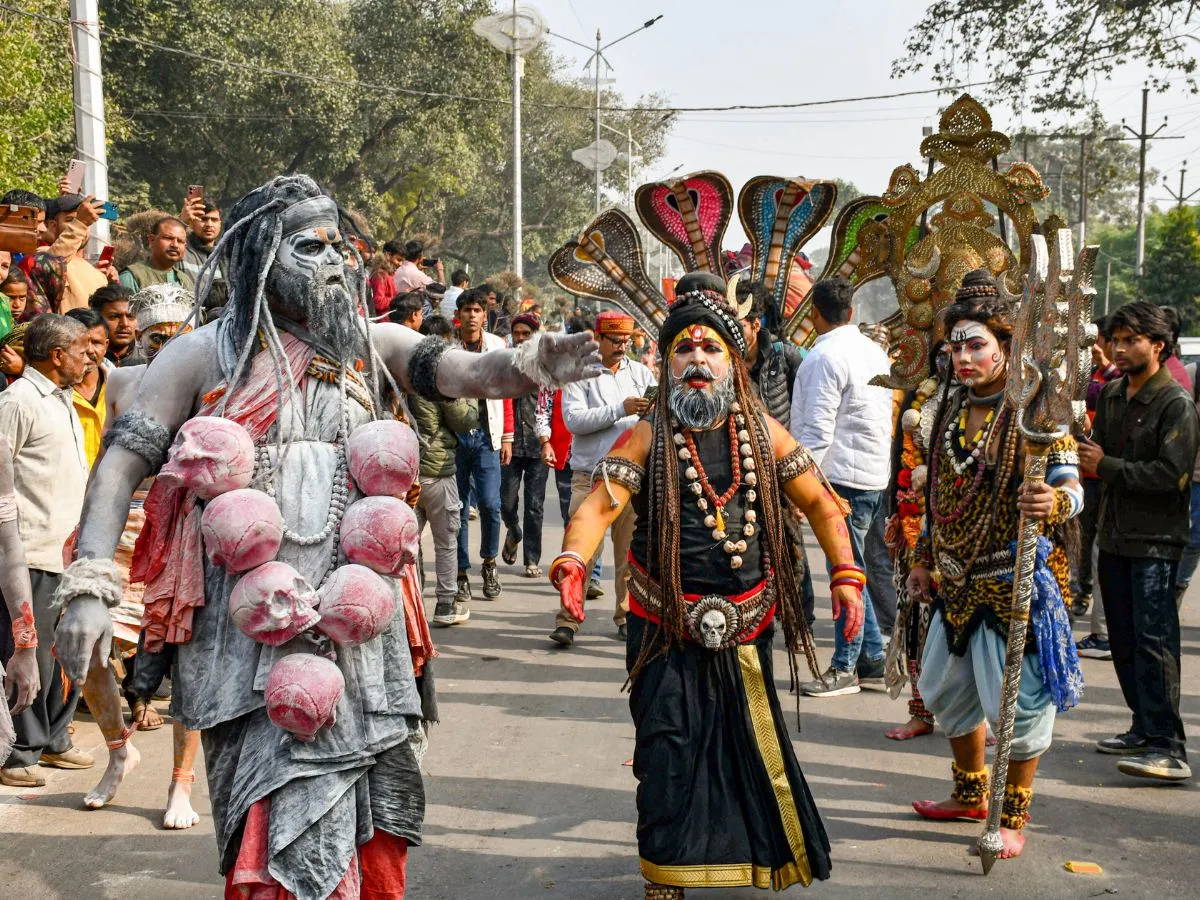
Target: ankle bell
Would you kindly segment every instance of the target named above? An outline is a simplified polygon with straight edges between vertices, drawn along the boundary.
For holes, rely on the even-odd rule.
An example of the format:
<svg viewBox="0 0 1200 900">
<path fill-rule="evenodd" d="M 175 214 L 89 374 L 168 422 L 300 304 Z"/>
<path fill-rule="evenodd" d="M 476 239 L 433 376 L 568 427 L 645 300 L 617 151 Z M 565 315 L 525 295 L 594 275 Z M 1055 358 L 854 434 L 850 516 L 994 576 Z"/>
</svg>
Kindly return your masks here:
<svg viewBox="0 0 1200 900">
<path fill-rule="evenodd" d="M 954 801 L 969 806 L 981 806 L 985 801 L 987 794 L 989 782 L 989 771 L 987 767 L 979 771 L 973 772 L 962 769 L 952 762 L 952 771 L 954 786 L 951 796 Z"/>
<path fill-rule="evenodd" d="M 684 896 L 684 889 L 679 887 L 661 885 L 649 882 L 645 883 L 645 900 L 683 900 Z"/>
</svg>

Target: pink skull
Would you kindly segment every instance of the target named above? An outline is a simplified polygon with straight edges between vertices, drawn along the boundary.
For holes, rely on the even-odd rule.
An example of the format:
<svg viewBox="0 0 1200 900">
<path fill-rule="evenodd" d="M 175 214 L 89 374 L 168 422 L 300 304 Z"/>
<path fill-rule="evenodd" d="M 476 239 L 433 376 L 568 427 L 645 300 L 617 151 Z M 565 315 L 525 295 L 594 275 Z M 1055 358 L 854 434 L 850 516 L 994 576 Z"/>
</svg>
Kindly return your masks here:
<svg viewBox="0 0 1200 900">
<path fill-rule="evenodd" d="M 245 572 L 274 559 L 281 544 L 284 528 L 282 516 L 276 502 L 260 490 L 246 488 L 231 491 L 220 495 L 207 504 L 201 520 L 201 531 L 209 560 L 216 565 L 222 565 L 231 573 Z"/>
<path fill-rule="evenodd" d="M 390 497 L 362 497 L 347 508 L 340 527 L 340 540 L 343 551 L 350 562 L 359 564 L 385 575 L 399 575 L 402 568 L 414 562 L 418 551 L 420 532 L 415 514 L 406 502 Z"/>
<path fill-rule="evenodd" d="M 221 417 L 199 416 L 186 421 L 178 431 L 166 463 L 159 472 L 159 478 L 169 484 L 184 487 L 206 500 L 232 490 L 249 487 L 256 457 L 253 442 L 243 426 Z"/>
<path fill-rule="evenodd" d="M 232 591 L 229 602 L 230 615 L 235 624 L 248 636 L 261 643 L 271 646 L 281 645 L 316 624 L 321 618 L 316 609 L 317 595 L 307 581 L 290 565 L 276 561 L 263 564 L 242 576 Z"/>
<path fill-rule="evenodd" d="M 343 646 L 352 646 L 364 643 L 384 633 L 396 610 L 396 601 L 391 586 L 380 576 L 365 566 L 350 564 L 337 568 L 321 588 L 319 606 L 321 617 L 318 629 L 337 644 Z"/>
<path fill-rule="evenodd" d="M 265 692 L 267 715 L 272 722 L 303 742 L 311 741 L 320 729 L 333 726 L 336 719 L 336 707 L 345 690 L 344 677 L 335 663 L 321 656 L 302 653 L 295 653 L 277 661 L 268 675 Z"/>
<path fill-rule="evenodd" d="M 414 431 L 406 424 L 393 420 L 381 420 L 364 424 L 355 429 L 348 439 L 348 462 L 350 473 L 362 493 L 371 496 L 390 496 L 401 500 L 405 497 L 417 476 L 419 465 L 419 445 Z"/>
</svg>

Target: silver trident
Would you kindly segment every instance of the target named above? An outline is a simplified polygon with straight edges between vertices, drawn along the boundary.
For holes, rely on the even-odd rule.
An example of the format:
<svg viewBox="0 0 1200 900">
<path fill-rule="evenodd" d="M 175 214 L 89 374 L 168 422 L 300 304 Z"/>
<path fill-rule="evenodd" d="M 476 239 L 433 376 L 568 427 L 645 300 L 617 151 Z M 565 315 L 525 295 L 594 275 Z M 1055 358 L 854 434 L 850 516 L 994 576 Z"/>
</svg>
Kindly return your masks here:
<svg viewBox="0 0 1200 900">
<path fill-rule="evenodd" d="M 1019 300 L 1011 345 L 1011 360 L 1005 402 L 1016 411 L 1024 449 L 1024 482 L 1044 483 L 1050 446 L 1070 431 L 1080 432 L 1086 424 L 1085 399 L 1090 370 L 1090 347 L 1095 341 L 1095 328 L 1091 324 L 1094 291 L 1092 280 L 1098 247 L 1084 247 L 1072 266 L 1073 253 L 1071 232 L 1065 227 L 1032 237 L 1030 268 L 1020 298 L 1005 291 L 1003 279 L 998 279 L 1001 293 L 1011 302 Z M 1000 825 L 1026 641 L 1040 521 L 1020 517 L 1010 619 L 988 818 L 977 844 L 985 876 L 1003 850 Z"/>
</svg>

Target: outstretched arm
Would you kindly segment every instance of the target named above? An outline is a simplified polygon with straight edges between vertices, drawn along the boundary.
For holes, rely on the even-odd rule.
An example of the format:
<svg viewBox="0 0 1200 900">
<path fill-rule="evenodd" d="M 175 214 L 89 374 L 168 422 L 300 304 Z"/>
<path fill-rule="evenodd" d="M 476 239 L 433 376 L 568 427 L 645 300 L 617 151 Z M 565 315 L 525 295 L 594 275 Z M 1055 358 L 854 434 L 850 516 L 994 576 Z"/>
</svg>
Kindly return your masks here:
<svg viewBox="0 0 1200 900">
<path fill-rule="evenodd" d="M 801 445 L 776 421 L 768 420 L 776 461 L 790 459 L 792 464 L 780 476 L 784 492 L 806 517 L 822 549 L 831 565 L 857 567 L 841 501 L 819 475 L 817 464 L 809 455 L 806 460 Z M 833 615 L 836 620 L 844 609 L 843 634 L 847 640 L 852 640 L 861 628 L 864 616 L 862 592 L 852 586 L 842 585 L 831 589 Z M 791 475 L 793 469 L 799 473 Z"/>
<path fill-rule="evenodd" d="M 605 534 L 632 499 L 633 491 L 624 481 L 611 477 L 605 482 L 599 470 L 591 492 L 571 518 L 564 535 L 562 551 L 551 566 L 549 572 L 550 581 L 559 589 L 562 605 L 579 620 L 583 621 L 583 586 L 587 578 L 586 565 L 601 543 Z M 609 457 L 628 461 L 643 470 L 653 437 L 649 422 L 643 420 L 619 438 L 610 452 Z"/>
<path fill-rule="evenodd" d="M 32 607 L 32 594 L 24 550 L 18 530 L 12 457 L 8 440 L 0 434 L 0 590 L 7 606 L 15 648 L 3 681 L 4 695 L 15 695 L 12 712 L 21 712 L 32 704 L 40 689 L 40 674 L 36 658 L 37 636 Z"/>
<path fill-rule="evenodd" d="M 601 368 L 598 346 L 589 332 L 570 336 L 545 332 L 515 349 L 496 350 L 481 354 L 443 348 L 410 329 L 391 323 L 383 323 L 372 327 L 373 342 L 390 374 L 405 389 L 428 397 L 430 385 L 443 397 L 508 398 L 522 395 L 543 384 L 563 384 L 597 376 Z M 426 349 L 417 350 L 422 343 Z"/>
</svg>

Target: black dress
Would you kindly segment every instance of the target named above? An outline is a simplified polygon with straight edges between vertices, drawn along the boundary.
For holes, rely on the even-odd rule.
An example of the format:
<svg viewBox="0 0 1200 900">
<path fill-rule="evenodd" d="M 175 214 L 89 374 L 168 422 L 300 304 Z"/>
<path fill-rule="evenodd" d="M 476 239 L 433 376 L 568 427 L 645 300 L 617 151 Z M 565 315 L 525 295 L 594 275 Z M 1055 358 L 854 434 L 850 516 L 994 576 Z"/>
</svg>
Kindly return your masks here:
<svg viewBox="0 0 1200 900">
<path fill-rule="evenodd" d="M 830 877 L 829 841 L 793 750 L 781 712 L 773 677 L 772 652 L 773 625 L 769 624 L 750 641 L 715 651 L 691 640 L 647 662 L 630 687 L 630 707 L 636 730 L 634 773 L 637 778 L 638 836 L 642 873 L 649 882 L 686 888 L 749 886 L 779 889 Z M 742 568 L 734 570 L 720 543 L 714 541 L 681 471 L 681 570 L 684 594 L 742 594 L 763 580 L 758 532 L 748 539 Z M 728 432 L 719 429 L 699 436 L 696 442 L 709 482 L 719 495 L 732 481 Z M 645 492 L 634 497 L 638 523 L 630 551 L 635 563 L 653 582 L 659 581 L 658 560 L 648 546 Z M 644 640 L 663 641 L 660 627 L 635 611 L 628 618 L 627 669 L 632 669 Z M 743 486 L 725 508 L 727 523 L 741 523 L 747 487 Z"/>
</svg>

